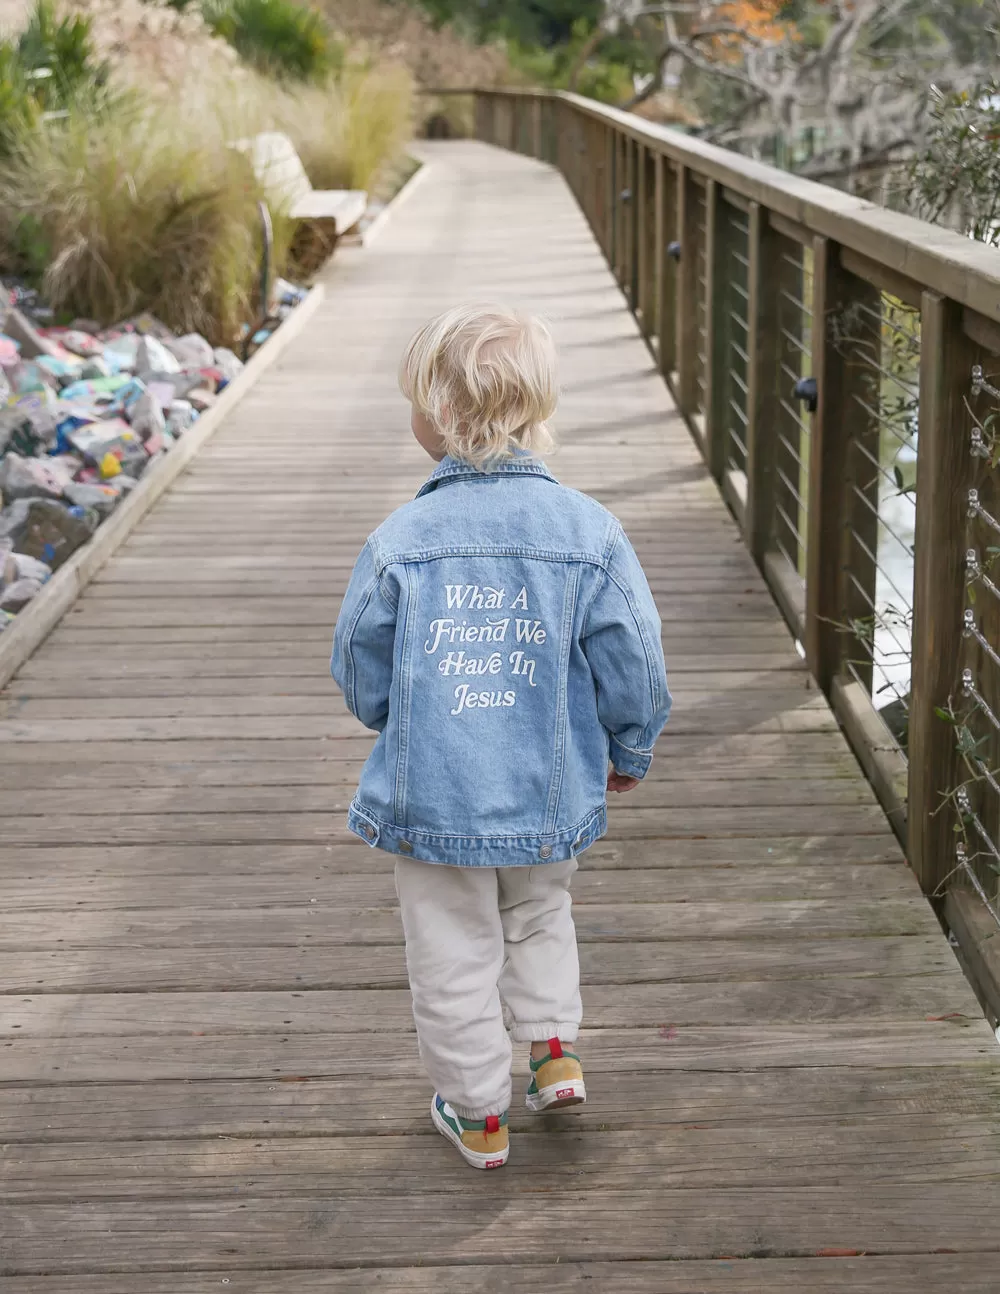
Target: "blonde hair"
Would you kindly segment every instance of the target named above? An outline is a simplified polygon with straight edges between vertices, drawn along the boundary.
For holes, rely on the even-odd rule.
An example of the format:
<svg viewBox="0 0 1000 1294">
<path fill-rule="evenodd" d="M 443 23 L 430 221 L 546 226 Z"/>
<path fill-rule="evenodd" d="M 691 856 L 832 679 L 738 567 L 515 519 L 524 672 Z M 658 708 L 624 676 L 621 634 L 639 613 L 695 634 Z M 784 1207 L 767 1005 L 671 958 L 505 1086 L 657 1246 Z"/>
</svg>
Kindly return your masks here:
<svg viewBox="0 0 1000 1294">
<path fill-rule="evenodd" d="M 503 307 L 464 306 L 452 309 L 431 320 L 416 333 L 405 350 L 400 371 L 400 384 L 403 394 L 434 426 L 441 436 L 447 453 L 482 470 L 523 450 L 536 455 L 550 450 L 555 442 L 546 424 L 557 404 L 556 355 L 551 333 L 541 319 Z"/>
</svg>

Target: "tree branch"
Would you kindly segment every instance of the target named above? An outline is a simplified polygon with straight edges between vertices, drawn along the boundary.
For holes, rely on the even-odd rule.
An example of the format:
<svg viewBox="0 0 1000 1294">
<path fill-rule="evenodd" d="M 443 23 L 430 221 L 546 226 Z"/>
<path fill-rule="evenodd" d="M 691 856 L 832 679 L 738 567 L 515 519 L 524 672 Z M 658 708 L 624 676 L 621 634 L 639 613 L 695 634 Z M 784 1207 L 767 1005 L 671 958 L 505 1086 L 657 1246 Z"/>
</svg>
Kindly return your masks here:
<svg viewBox="0 0 1000 1294">
<path fill-rule="evenodd" d="M 577 87 L 578 80 L 587 62 L 603 40 L 606 33 L 599 24 L 590 33 L 575 56 L 569 72 L 567 84 L 569 90 L 575 92 Z"/>
</svg>

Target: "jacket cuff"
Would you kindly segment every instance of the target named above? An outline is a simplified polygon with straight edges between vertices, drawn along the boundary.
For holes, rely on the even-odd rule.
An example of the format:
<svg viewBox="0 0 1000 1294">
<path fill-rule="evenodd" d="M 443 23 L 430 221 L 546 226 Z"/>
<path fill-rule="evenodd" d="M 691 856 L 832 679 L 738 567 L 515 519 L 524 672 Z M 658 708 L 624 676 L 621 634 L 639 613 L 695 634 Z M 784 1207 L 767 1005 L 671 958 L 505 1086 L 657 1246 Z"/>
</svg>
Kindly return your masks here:
<svg viewBox="0 0 1000 1294">
<path fill-rule="evenodd" d="M 610 740 L 610 757 L 612 765 L 619 774 L 640 780 L 644 778 L 652 762 L 652 754 L 633 750 L 621 744 L 613 735 Z"/>
</svg>

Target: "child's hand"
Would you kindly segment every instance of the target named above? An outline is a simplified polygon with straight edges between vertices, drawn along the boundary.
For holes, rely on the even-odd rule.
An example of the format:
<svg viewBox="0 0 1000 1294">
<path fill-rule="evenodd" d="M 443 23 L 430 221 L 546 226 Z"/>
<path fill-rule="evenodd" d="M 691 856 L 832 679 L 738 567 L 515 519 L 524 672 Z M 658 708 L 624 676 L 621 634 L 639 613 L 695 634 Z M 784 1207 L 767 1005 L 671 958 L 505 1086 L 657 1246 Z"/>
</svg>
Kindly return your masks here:
<svg viewBox="0 0 1000 1294">
<path fill-rule="evenodd" d="M 624 793 L 630 791 L 639 785 L 640 779 L 623 775 L 612 769 L 608 772 L 607 787 L 608 792 Z"/>
</svg>

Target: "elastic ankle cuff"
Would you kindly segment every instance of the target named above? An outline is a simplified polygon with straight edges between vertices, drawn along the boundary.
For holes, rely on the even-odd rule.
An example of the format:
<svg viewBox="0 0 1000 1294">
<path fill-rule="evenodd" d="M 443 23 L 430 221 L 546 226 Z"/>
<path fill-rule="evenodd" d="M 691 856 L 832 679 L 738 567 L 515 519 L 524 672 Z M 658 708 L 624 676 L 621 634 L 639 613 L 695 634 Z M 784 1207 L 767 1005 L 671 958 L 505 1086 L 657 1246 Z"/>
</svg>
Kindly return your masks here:
<svg viewBox="0 0 1000 1294">
<path fill-rule="evenodd" d="M 512 1039 L 518 1042 L 543 1042 L 556 1037 L 562 1042 L 573 1042 L 577 1039 L 579 1032 L 579 1023 L 561 1023 L 550 1022 L 535 1024 L 515 1024 L 510 1031 Z"/>
<path fill-rule="evenodd" d="M 449 1099 L 448 1103 L 459 1117 L 467 1121 L 480 1122 L 491 1116 L 499 1117 L 509 1110 L 510 1100 L 509 1094 L 504 1103 L 495 1103 L 482 1107 L 468 1107 Z"/>
</svg>

